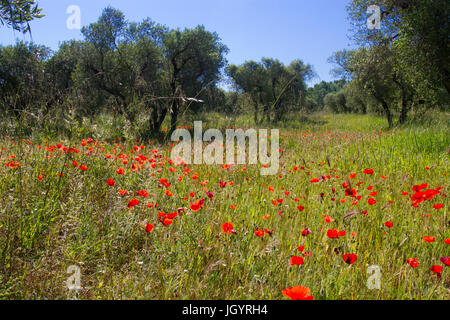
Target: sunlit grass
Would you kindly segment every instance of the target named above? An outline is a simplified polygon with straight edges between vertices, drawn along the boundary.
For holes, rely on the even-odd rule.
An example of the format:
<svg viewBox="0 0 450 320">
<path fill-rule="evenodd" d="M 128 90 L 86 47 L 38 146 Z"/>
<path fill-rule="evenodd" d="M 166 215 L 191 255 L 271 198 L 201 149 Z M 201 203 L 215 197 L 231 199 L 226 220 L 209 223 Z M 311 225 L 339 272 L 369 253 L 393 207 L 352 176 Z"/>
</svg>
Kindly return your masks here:
<svg viewBox="0 0 450 320">
<path fill-rule="evenodd" d="M 4 139 L 0 143 L 0 297 L 11 299 L 66 299 L 72 297 L 65 285 L 68 265 L 80 265 L 83 289 L 78 293 L 81 299 L 283 299 L 282 289 L 299 285 L 309 287 L 315 299 L 450 299 L 450 275 L 445 266 L 440 279 L 428 269 L 433 265 L 442 265 L 439 259 L 450 252 L 444 240 L 450 237 L 447 199 L 450 137 L 446 118 L 431 126 L 413 125 L 387 130 L 384 118 L 372 116 L 318 114 L 305 118 L 293 118 L 281 126 L 281 167 L 278 176 L 260 177 L 258 166 L 236 166 L 227 171 L 220 166 L 200 166 L 177 167 L 165 161 L 170 148 L 155 141 L 145 144 L 145 150 L 134 151 L 132 139 L 111 144 L 116 135 L 121 121 L 107 118 L 85 124 L 76 131 L 70 141 L 54 137 L 46 145 L 39 133 L 33 136 L 32 142 Z M 251 116 L 232 118 L 217 114 L 208 114 L 201 117 L 207 128 L 254 127 Z M 428 182 L 428 188 L 443 187 L 440 194 L 414 208 L 410 199 L 413 186 Z M 367 268 L 373 264 L 381 268 L 381 289 L 372 291 L 367 286 Z M 176 217 L 171 225 L 165 226 L 158 221 L 158 211 L 171 212 L 184 207 L 187 214 Z M 290 266 L 289 259 L 294 255 L 301 256 L 300 245 L 313 254 L 304 257 L 304 266 Z M 348 180 L 362 198 L 354 205 L 354 198 L 347 197 L 342 184 Z M 329 239 L 326 235 L 328 229 L 346 230 L 345 238 Z M 190 202 L 205 197 L 205 206 L 195 213 L 189 209 Z M 343 261 L 342 253 L 356 253 L 359 259 L 350 266 Z M 173 197 L 167 196 L 159 182 L 162 177 L 168 179 Z M 232 222 L 237 234 L 225 234 L 220 227 L 227 222 Z M 141 168 L 133 172 L 130 165 L 142 165 L 135 159 L 139 153 L 147 157 Z M 256 227 L 275 231 L 260 238 L 254 235 Z M 81 138 L 89 138 L 88 133 L 94 133 L 98 142 L 81 145 Z M 58 143 L 81 151 L 67 154 L 57 148 Z M 419 267 L 412 269 L 406 261 L 409 257 L 419 259 Z M 127 155 L 128 164 L 114 158 L 114 151 Z M 140 199 L 140 204 L 130 210 L 127 205 L 132 198 Z M 436 242 L 426 244 L 422 236 L 436 236 Z M 150 197 L 142 198 L 134 193 L 146 189 Z M 149 234 L 144 231 L 147 222 L 156 226 Z M 314 184 L 309 181 L 328 175 L 329 179 Z M 336 221 L 327 224 L 322 215 L 330 215 Z M 127 172 L 123 177 L 114 171 L 123 166 Z M 219 187 L 220 181 L 234 182 L 233 186 Z M 117 191 L 127 189 L 132 195 L 122 197 Z M 355 209 L 358 213 L 344 221 L 344 216 Z M 105 183 L 112 177 L 117 184 L 112 188 Z M 20 164 L 15 168 L 5 166 L 11 160 Z M 306 227 L 312 231 L 307 237 L 300 234 Z M 373 207 L 367 203 L 369 196 L 377 200 Z M 432 209 L 437 202 L 444 204 L 441 210 Z M 362 173 L 366 169 L 374 169 L 373 176 Z M 209 200 L 204 191 L 214 192 L 214 197 Z M 277 207 L 271 203 L 276 199 L 284 199 Z M 158 208 L 147 208 L 146 203 L 159 204 Z M 391 220 L 395 226 L 388 228 L 383 224 Z M 147 161 L 155 157 L 155 168 Z M 352 172 L 357 174 L 352 180 L 347 179 Z M 84 163 L 89 171 L 78 169 Z M 187 119 L 182 125 L 193 126 Z M 78 161 L 78 167 L 73 167 L 72 160 Z M 55 146 L 51 153 L 45 146 Z M 306 210 L 296 210 L 301 204 Z"/>
</svg>

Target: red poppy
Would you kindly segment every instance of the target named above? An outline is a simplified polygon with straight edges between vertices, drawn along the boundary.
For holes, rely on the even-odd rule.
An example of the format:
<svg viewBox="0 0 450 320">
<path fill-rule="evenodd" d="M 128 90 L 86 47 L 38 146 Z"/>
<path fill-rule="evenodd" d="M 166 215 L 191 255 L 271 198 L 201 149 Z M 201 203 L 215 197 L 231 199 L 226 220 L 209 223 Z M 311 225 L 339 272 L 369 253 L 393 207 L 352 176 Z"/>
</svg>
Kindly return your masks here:
<svg viewBox="0 0 450 320">
<path fill-rule="evenodd" d="M 265 233 L 263 229 L 258 229 L 254 231 L 254 234 L 259 237 L 263 237 Z"/>
<path fill-rule="evenodd" d="M 335 221 L 336 220 L 332 218 L 328 215 L 323 215 L 323 220 L 327 223 L 331 223 Z"/>
<path fill-rule="evenodd" d="M 447 244 L 450 244 L 450 238 L 448 238 L 443 241 Z"/>
<path fill-rule="evenodd" d="M 293 300 L 313 300 L 313 296 L 310 295 L 310 289 L 306 287 L 302 286 L 298 286 L 294 287 L 291 287 L 283 290 L 282 293 L 284 296 Z"/>
<path fill-rule="evenodd" d="M 417 268 L 419 265 L 419 261 L 418 263 L 417 259 L 413 259 L 409 258 L 411 259 L 407 259 L 407 263 L 413 268 Z"/>
<path fill-rule="evenodd" d="M 192 202 L 190 207 L 193 212 L 199 211 L 199 210 L 203 208 L 204 204 L 204 199 L 200 199 L 198 200 L 193 203 Z"/>
<path fill-rule="evenodd" d="M 152 224 L 147 224 L 145 230 L 147 233 L 151 232 L 154 227 Z"/>
<path fill-rule="evenodd" d="M 374 173 L 373 169 L 365 169 L 364 172 L 364 174 L 373 175 Z"/>
<path fill-rule="evenodd" d="M 331 239 L 335 238 L 339 238 L 338 230 L 334 229 L 331 229 L 327 231 L 327 237 Z"/>
<path fill-rule="evenodd" d="M 292 256 L 290 260 L 290 262 L 291 266 L 298 265 L 303 265 L 304 263 L 304 259 L 301 257 L 296 256 Z"/>
<path fill-rule="evenodd" d="M 346 196 L 353 197 L 355 197 L 357 195 L 357 191 L 354 189 L 346 189 L 345 192 L 346 192 Z"/>
<path fill-rule="evenodd" d="M 343 256 L 343 260 L 348 264 L 353 264 L 357 259 L 357 255 L 355 254 L 349 254 L 345 253 Z"/>
<path fill-rule="evenodd" d="M 119 190 L 119 194 L 122 196 L 129 195 L 131 194 L 126 190 Z"/>
<path fill-rule="evenodd" d="M 375 204 L 376 204 L 376 200 L 372 198 L 369 198 L 368 201 L 369 205 L 371 205 L 371 206 Z"/>
<path fill-rule="evenodd" d="M 301 233 L 302 236 L 309 236 L 307 235 L 311 234 L 311 230 L 310 230 L 307 228 L 305 228 Z"/>
<path fill-rule="evenodd" d="M 450 257 L 441 257 L 440 260 L 444 265 L 449 266 L 450 266 Z"/>
<path fill-rule="evenodd" d="M 393 223 L 389 221 L 387 221 L 386 223 L 385 221 L 385 226 L 389 228 L 392 228 L 393 227 Z"/>
<path fill-rule="evenodd" d="M 132 208 L 138 205 L 139 204 L 139 200 L 135 199 L 133 199 L 129 201 L 128 206 L 130 208 Z"/>
<path fill-rule="evenodd" d="M 140 196 L 144 198 L 148 197 L 149 193 L 147 192 L 149 191 L 143 190 L 139 191 L 136 191 L 136 195 Z"/>
<path fill-rule="evenodd" d="M 441 204 L 437 204 L 432 207 L 437 210 L 438 210 L 442 208 L 444 206 Z"/>
<path fill-rule="evenodd" d="M 112 179 L 108 179 L 107 182 L 108 185 L 111 186 L 115 186 L 115 181 Z"/>
<path fill-rule="evenodd" d="M 435 237 L 431 236 L 425 236 L 424 238 L 423 236 L 423 240 L 426 242 L 431 243 L 431 242 L 435 242 Z"/>
<path fill-rule="evenodd" d="M 233 228 L 233 224 L 231 223 L 225 223 L 222 225 L 222 229 L 224 233 L 231 233 L 235 234 L 236 232 Z"/>
<path fill-rule="evenodd" d="M 443 269 L 443 267 L 438 265 L 434 265 L 429 269 L 435 274 L 437 274 L 437 278 L 441 278 L 441 273 Z"/>
</svg>

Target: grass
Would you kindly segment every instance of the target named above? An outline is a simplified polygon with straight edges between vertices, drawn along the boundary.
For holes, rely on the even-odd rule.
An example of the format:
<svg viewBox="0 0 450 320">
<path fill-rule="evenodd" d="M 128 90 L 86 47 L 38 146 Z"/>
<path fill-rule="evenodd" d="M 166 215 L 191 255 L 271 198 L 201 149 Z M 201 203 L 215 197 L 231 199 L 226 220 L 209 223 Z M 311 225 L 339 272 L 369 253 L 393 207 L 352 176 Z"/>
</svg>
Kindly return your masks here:
<svg viewBox="0 0 450 320">
<path fill-rule="evenodd" d="M 308 287 L 315 299 L 450 299 L 450 273 L 445 265 L 440 278 L 429 269 L 433 265 L 443 265 L 440 258 L 449 254 L 449 245 L 443 241 L 450 237 L 447 199 L 450 137 L 448 118 L 444 117 L 432 126 L 413 125 L 387 130 L 384 119 L 374 116 L 314 114 L 309 117 L 292 117 L 285 123 L 272 126 L 281 128 L 281 165 L 278 176 L 260 176 L 258 166 L 233 166 L 228 170 L 221 167 L 204 165 L 181 167 L 168 162 L 170 145 L 160 145 L 155 141 L 136 152 L 132 138 L 116 140 L 119 120 L 103 118 L 97 123 L 90 121 L 73 130 L 71 140 L 49 134 L 36 133 L 25 139 L 3 138 L 0 145 L 0 299 L 70 299 L 75 294 L 66 288 L 68 266 L 80 266 L 82 288 L 78 293 L 78 299 L 285 299 L 282 289 L 300 285 Z M 217 114 L 208 114 L 201 117 L 206 123 L 203 127 L 253 127 L 251 116 L 232 118 Z M 429 189 L 444 187 L 432 198 L 413 208 L 411 198 L 413 186 L 427 183 Z M 382 287 L 378 290 L 368 289 L 368 266 L 380 266 Z M 159 220 L 158 212 L 175 212 L 184 207 L 186 214 L 175 217 L 172 224 L 165 226 Z M 344 181 L 357 190 L 360 200 L 345 195 Z M 346 230 L 346 235 L 337 239 L 327 238 L 328 229 Z M 192 213 L 190 202 L 205 198 L 204 208 Z M 357 261 L 351 265 L 345 264 L 343 253 L 356 253 Z M 220 227 L 227 222 L 232 222 L 236 234 L 225 234 Z M 304 265 L 290 265 L 290 257 L 303 255 Z M 255 236 L 256 228 L 273 230 L 273 235 Z M 172 196 L 166 194 L 160 178 L 167 178 Z M 416 257 L 420 266 L 414 269 L 405 261 Z M 130 210 L 127 204 L 134 197 L 141 202 Z M 149 194 L 146 198 L 135 195 L 138 190 L 147 190 Z M 90 133 L 97 141 L 82 143 L 81 138 L 88 139 Z M 115 173 L 118 167 L 126 168 L 126 176 Z M 435 236 L 435 242 L 426 243 L 423 236 Z M 324 222 L 323 215 L 330 215 L 335 221 L 330 223 Z M 310 255 L 304 255 L 297 249 L 301 244 Z M 147 222 L 155 226 L 151 232 L 145 232 Z M 312 232 L 307 237 L 300 234 L 306 227 Z M 221 189 L 220 181 L 235 183 Z M 214 197 L 209 200 L 204 191 L 214 192 Z M 121 196 L 118 190 L 128 190 L 130 195 Z M 63 152 L 64 146 L 80 152 Z M 374 205 L 368 205 L 368 197 L 377 200 Z M 117 184 L 112 187 L 106 183 L 113 178 Z M 392 229 L 383 225 L 388 221 L 394 222 Z M 310 180 L 322 177 L 326 180 L 315 183 Z M 191 118 L 180 125 L 192 126 Z M 348 219 L 343 218 L 353 210 L 355 215 Z M 373 175 L 363 173 L 365 169 L 373 169 Z M 283 199 L 276 207 L 271 201 Z M 439 203 L 444 205 L 438 210 L 432 207 Z M 82 164 L 87 166 L 88 171 L 79 170 Z M 298 211 L 297 205 L 302 205 L 306 210 Z"/>
</svg>

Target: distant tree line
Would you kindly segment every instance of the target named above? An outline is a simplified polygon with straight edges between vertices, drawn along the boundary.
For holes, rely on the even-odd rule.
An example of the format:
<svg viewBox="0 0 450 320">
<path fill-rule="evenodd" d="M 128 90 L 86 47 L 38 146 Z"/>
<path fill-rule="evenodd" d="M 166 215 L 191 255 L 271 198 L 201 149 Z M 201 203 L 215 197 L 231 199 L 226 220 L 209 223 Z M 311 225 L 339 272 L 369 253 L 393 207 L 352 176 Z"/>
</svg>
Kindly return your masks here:
<svg viewBox="0 0 450 320">
<path fill-rule="evenodd" d="M 141 137 L 157 135 L 166 120 L 170 131 L 176 128 L 183 114 L 210 111 L 251 114 L 256 124 L 282 121 L 296 111 L 312 112 L 327 109 L 335 113 L 374 112 L 386 115 L 389 126 L 404 123 L 411 110 L 418 112 L 432 108 L 448 109 L 449 87 L 449 39 L 448 14 L 449 2 L 445 0 L 413 0 L 409 1 L 389 0 L 352 0 L 347 9 L 352 23 L 354 40 L 359 45 L 359 49 L 337 51 L 329 60 L 334 66 L 333 75 L 340 80 L 319 83 L 309 89 L 305 84 L 316 76 L 312 67 L 298 59 L 286 65 L 276 59 L 264 58 L 260 61 L 247 61 L 240 65 L 229 65 L 225 57 L 229 50 L 216 33 L 208 31 L 202 26 L 182 30 L 169 28 L 147 18 L 140 22 L 128 22 L 121 11 L 109 7 L 104 10 L 98 21 L 82 28 L 83 40 L 63 42 L 57 51 L 32 43 L 19 42 L 12 46 L 0 46 L 0 112 L 18 118 L 25 115 L 45 126 L 45 119 L 54 118 L 56 114 L 69 114 L 76 119 L 88 118 L 105 112 L 125 118 L 133 126 L 138 127 Z M 32 0 L 3 0 L 0 4 L 0 23 L 24 32 L 30 32 L 28 21 L 41 17 L 40 10 Z M 382 22 L 380 31 L 367 28 L 367 8 L 372 4 L 380 5 Z M 233 90 L 223 90 L 226 80 Z"/>
<path fill-rule="evenodd" d="M 78 118 L 91 117 L 104 111 L 124 117 L 133 125 L 139 122 L 141 135 L 145 137 L 158 134 L 164 121 L 170 121 L 169 130 L 174 130 L 179 123 L 180 116 L 187 112 L 212 111 L 229 112 L 254 112 L 255 121 L 279 121 L 290 111 L 302 108 L 305 104 L 307 87 L 305 82 L 315 75 L 310 66 L 297 59 L 287 66 L 274 59 L 264 59 L 260 62 L 249 61 L 240 66 L 228 65 L 225 57 L 228 50 L 216 33 L 207 31 L 202 25 L 191 29 L 172 29 L 156 23 L 148 18 L 139 23 L 127 21 L 121 11 L 108 7 L 103 12 L 98 21 L 82 28 L 83 41 L 65 41 L 55 53 L 46 47 L 32 43 L 19 42 L 12 46 L 0 46 L 0 111 L 20 117 L 25 113 L 40 120 L 53 116 L 55 112 L 69 112 Z M 227 91 L 221 88 L 220 83 L 228 76 L 236 91 Z"/>
<path fill-rule="evenodd" d="M 176 127 L 179 116 L 192 101 L 192 109 L 197 108 L 202 98 L 208 98 L 208 94 L 215 89 L 226 63 L 225 55 L 229 49 L 220 41 L 219 36 L 206 30 L 203 26 L 184 30 L 170 29 L 147 19 L 139 23 L 128 22 L 119 10 L 107 7 L 97 21 L 81 29 L 84 41 L 69 41 L 62 44 L 56 53 L 42 46 L 20 42 L 14 46 L 0 47 L 0 96 L 2 108 L 12 109 L 16 113 L 25 110 L 38 116 L 44 116 L 53 109 L 68 105 L 75 109 L 78 116 L 92 115 L 105 110 L 124 115 L 132 124 L 142 113 L 148 115 L 144 134 L 158 133 L 166 116 L 171 116 L 171 130 Z"/>
</svg>

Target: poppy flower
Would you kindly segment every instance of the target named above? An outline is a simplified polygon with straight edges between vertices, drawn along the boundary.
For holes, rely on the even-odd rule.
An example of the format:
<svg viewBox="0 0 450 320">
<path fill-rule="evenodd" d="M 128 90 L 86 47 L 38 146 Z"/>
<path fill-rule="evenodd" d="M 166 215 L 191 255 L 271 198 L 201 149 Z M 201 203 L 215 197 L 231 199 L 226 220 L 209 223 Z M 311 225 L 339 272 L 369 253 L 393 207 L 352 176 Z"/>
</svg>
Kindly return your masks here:
<svg viewBox="0 0 450 320">
<path fill-rule="evenodd" d="M 431 242 L 435 242 L 435 237 L 431 236 L 425 236 L 424 238 L 423 236 L 423 240 L 426 242 L 431 243 Z"/>
<path fill-rule="evenodd" d="M 437 278 L 441 278 L 441 273 L 443 269 L 443 267 L 438 265 L 433 265 L 430 269 L 433 273 L 437 275 Z"/>
<path fill-rule="evenodd" d="M 298 265 L 303 265 L 304 263 L 304 259 L 301 257 L 296 256 L 292 256 L 290 260 L 290 262 L 291 266 Z"/>
<path fill-rule="evenodd" d="M 193 203 L 191 203 L 190 209 L 194 212 L 198 211 L 203 208 L 204 204 L 204 199 L 200 199 L 198 200 Z"/>
<path fill-rule="evenodd" d="M 374 173 L 373 169 L 365 169 L 364 172 L 364 174 L 371 175 L 375 174 Z"/>
<path fill-rule="evenodd" d="M 116 171 L 117 174 L 121 175 L 125 175 L 125 169 L 121 167 L 122 168 L 118 168 Z"/>
<path fill-rule="evenodd" d="M 417 268 L 419 265 L 419 261 L 418 263 L 417 259 L 415 259 L 409 258 L 408 260 L 407 258 L 407 263 L 413 268 Z"/>
<path fill-rule="evenodd" d="M 393 223 L 391 221 L 387 221 L 386 223 L 385 221 L 385 226 L 389 228 L 392 228 L 393 227 Z"/>
<path fill-rule="evenodd" d="M 309 236 L 307 235 L 311 234 L 311 230 L 310 230 L 307 228 L 305 228 L 301 233 L 302 236 Z"/>
<path fill-rule="evenodd" d="M 332 218 L 328 215 L 323 215 L 323 220 L 327 223 L 331 223 L 335 221 L 336 220 Z"/>
<path fill-rule="evenodd" d="M 443 241 L 447 244 L 450 244 L 450 238 L 448 238 Z"/>
<path fill-rule="evenodd" d="M 144 198 L 148 197 L 149 193 L 147 192 L 149 191 L 143 190 L 139 191 L 136 191 L 136 195 L 140 196 Z"/>
<path fill-rule="evenodd" d="M 343 260 L 348 264 L 353 264 L 357 259 L 357 255 L 355 254 L 349 254 L 345 253 L 343 256 Z"/>
<path fill-rule="evenodd" d="M 372 198 L 369 198 L 368 201 L 369 205 L 371 205 L 371 206 L 375 204 L 376 204 L 376 200 Z"/>
<path fill-rule="evenodd" d="M 444 265 L 449 266 L 450 266 L 450 257 L 441 257 L 440 260 Z"/>
<path fill-rule="evenodd" d="M 154 227 L 152 224 L 147 224 L 145 230 L 147 233 L 151 232 Z"/>
<path fill-rule="evenodd" d="M 327 237 L 331 239 L 338 238 L 339 238 L 338 230 L 334 229 L 331 229 L 327 231 Z"/>
<path fill-rule="evenodd" d="M 345 192 L 346 192 L 346 196 L 353 197 L 355 197 L 357 193 L 358 192 L 354 189 L 346 189 Z"/>
<path fill-rule="evenodd" d="M 139 200 L 135 199 L 131 199 L 133 200 L 130 200 L 128 204 L 128 208 L 130 208 L 130 209 L 138 205 L 139 204 Z"/>
<path fill-rule="evenodd" d="M 258 229 L 254 231 L 254 234 L 259 237 L 263 237 L 265 233 L 263 229 Z"/>
<path fill-rule="evenodd" d="M 310 295 L 310 289 L 306 287 L 302 286 L 298 286 L 294 287 L 291 287 L 283 290 L 282 293 L 284 296 L 293 300 L 313 300 L 313 296 Z"/>
<path fill-rule="evenodd" d="M 233 224 L 231 223 L 225 223 L 222 225 L 222 229 L 224 233 L 231 233 L 236 234 L 236 232 L 233 228 Z"/>
<path fill-rule="evenodd" d="M 87 166 L 83 164 L 84 165 L 82 165 L 78 168 L 82 171 L 88 171 L 88 167 Z"/>
<path fill-rule="evenodd" d="M 438 210 L 442 208 L 444 206 L 441 204 L 437 204 L 432 207 L 437 210 Z"/>
<path fill-rule="evenodd" d="M 115 186 L 115 181 L 112 179 L 108 179 L 107 182 L 108 185 L 111 186 Z"/>
</svg>

